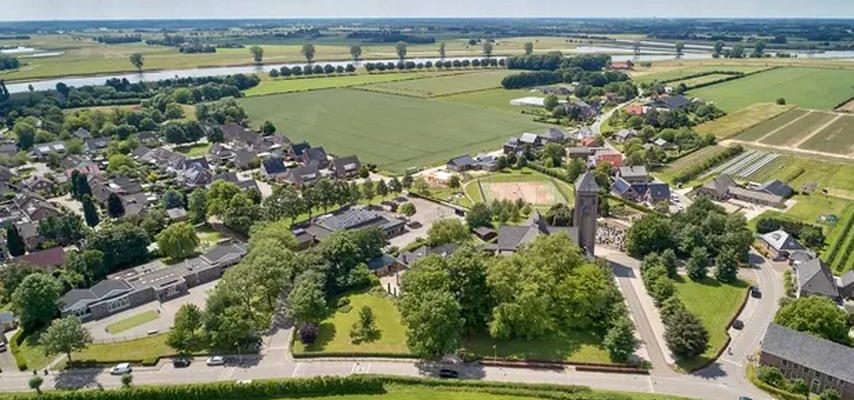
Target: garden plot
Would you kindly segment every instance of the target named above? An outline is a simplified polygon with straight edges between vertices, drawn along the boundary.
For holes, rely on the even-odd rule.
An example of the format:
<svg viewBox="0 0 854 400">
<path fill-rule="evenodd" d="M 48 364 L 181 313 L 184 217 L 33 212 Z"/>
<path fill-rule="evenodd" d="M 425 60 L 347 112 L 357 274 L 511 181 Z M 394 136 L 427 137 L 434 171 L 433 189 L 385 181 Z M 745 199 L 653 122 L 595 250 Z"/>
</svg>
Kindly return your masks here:
<svg viewBox="0 0 854 400">
<path fill-rule="evenodd" d="M 726 162 L 711 169 L 703 174 L 700 178 L 705 178 L 715 174 L 725 174 L 742 178 L 747 178 L 767 165 L 775 161 L 780 155 L 776 153 L 771 153 L 755 150 L 747 150 L 738 156 Z"/>
</svg>

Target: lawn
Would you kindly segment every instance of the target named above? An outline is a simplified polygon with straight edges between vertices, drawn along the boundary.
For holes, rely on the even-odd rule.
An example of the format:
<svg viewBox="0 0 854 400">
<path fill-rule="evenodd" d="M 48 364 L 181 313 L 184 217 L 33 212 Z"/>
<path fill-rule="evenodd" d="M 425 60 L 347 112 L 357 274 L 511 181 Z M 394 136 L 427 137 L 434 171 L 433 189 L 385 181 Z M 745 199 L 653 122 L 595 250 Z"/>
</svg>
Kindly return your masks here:
<svg viewBox="0 0 854 400">
<path fill-rule="evenodd" d="M 198 157 L 202 157 L 206 155 L 210 149 L 213 143 L 207 142 L 203 143 L 197 143 L 181 146 L 175 148 L 176 151 L 185 155 L 192 158 Z"/>
<path fill-rule="evenodd" d="M 160 314 L 153 310 L 150 310 L 145 312 L 134 315 L 128 318 L 117 321 L 106 326 L 107 331 L 112 334 L 116 334 L 128 330 L 159 318 Z"/>
<path fill-rule="evenodd" d="M 204 248 L 213 247 L 216 243 L 224 238 L 221 232 L 208 226 L 203 226 L 196 229 L 196 234 L 200 242 L 200 246 Z"/>
<path fill-rule="evenodd" d="M 787 105 L 779 105 L 772 103 L 758 103 L 728 114 L 715 120 L 698 125 L 695 129 L 698 133 L 705 134 L 713 133 L 717 139 L 724 139 L 732 137 L 746 130 L 751 127 L 767 120 L 775 117 L 786 111 L 790 110 L 793 106 Z"/>
<path fill-rule="evenodd" d="M 41 331 L 26 337 L 17 348 L 20 355 L 26 362 L 27 368 L 31 370 L 46 368 L 50 362 L 59 356 L 46 356 L 44 352 L 44 347 L 39 343 Z"/>
<path fill-rule="evenodd" d="M 349 305 L 335 311 L 325 320 L 320 324 L 318 337 L 316 343 L 309 345 L 305 345 L 297 339 L 293 342 L 292 350 L 295 355 L 304 354 L 323 354 L 336 353 L 359 354 L 409 354 L 406 342 L 406 331 L 402 324 L 399 310 L 391 299 L 365 292 L 346 294 L 350 301 Z M 351 343 L 350 332 L 354 323 L 358 320 L 360 309 L 365 306 L 371 307 L 375 317 L 379 335 L 375 340 L 363 342 L 357 344 Z"/>
<path fill-rule="evenodd" d="M 109 343 L 92 344 L 83 351 L 72 353 L 72 360 L 79 361 L 93 361 L 107 364 L 121 362 L 152 362 L 159 358 L 172 356 L 178 353 L 168 345 L 167 346 L 166 341 L 168 334 L 160 334 L 138 339 Z"/>
<path fill-rule="evenodd" d="M 492 110 L 498 110 L 519 113 L 526 109 L 531 109 L 532 107 L 515 106 L 510 104 L 511 100 L 524 97 L 535 96 L 541 95 L 541 93 L 533 93 L 529 90 L 521 89 L 512 90 L 500 89 L 493 89 L 474 92 L 456 94 L 442 97 L 440 100 L 453 103 L 469 105 Z"/>
<path fill-rule="evenodd" d="M 429 79 L 410 80 L 384 83 L 372 84 L 361 88 L 367 90 L 386 93 L 428 98 L 433 97 L 445 96 L 453 94 L 501 88 L 501 79 L 516 72 L 502 69 L 489 71 L 428 78 Z"/>
<path fill-rule="evenodd" d="M 406 81 L 443 75 L 442 73 L 430 72 L 390 72 L 379 74 L 358 74 L 339 76 L 319 76 L 263 79 L 259 85 L 242 92 L 247 96 L 253 96 L 306 91 L 312 90 L 347 87 L 385 82 Z"/>
<path fill-rule="evenodd" d="M 793 68 L 779 68 L 755 74 L 739 79 L 709 86 L 690 91 L 690 95 L 709 101 L 713 101 L 725 111 L 734 111 L 755 103 L 766 102 L 773 102 L 778 98 L 785 98 L 788 104 L 794 104 L 802 107 L 829 110 L 854 95 L 854 88 L 850 85 L 853 70 L 792 67 Z"/>
<path fill-rule="evenodd" d="M 819 224 L 818 219 L 820 215 L 827 214 L 832 214 L 840 216 L 845 208 L 852 201 L 815 193 L 811 195 L 797 195 L 791 198 L 797 202 L 793 207 L 785 212 L 785 214 L 804 222 L 812 224 Z"/>
<path fill-rule="evenodd" d="M 844 155 L 851 155 L 854 151 L 854 116 L 844 116 L 839 118 L 811 138 L 805 141 L 799 148 L 810 150 L 819 151 Z"/>
<path fill-rule="evenodd" d="M 602 345 L 602 338 L 586 331 L 560 331 L 551 335 L 533 340 L 516 339 L 510 340 L 497 340 L 485 334 L 472 336 L 465 340 L 466 351 L 481 357 L 491 357 L 496 356 L 503 358 L 526 360 L 600 363 L 611 363 L 609 353 Z"/>
<path fill-rule="evenodd" d="M 238 100 L 254 123 L 269 120 L 278 126 L 285 128 L 292 141 L 307 140 L 316 146 L 323 146 L 331 153 L 342 156 L 353 154 L 358 155 L 363 163 L 373 163 L 388 171 L 399 173 L 410 167 L 441 164 L 456 156 L 499 148 L 508 138 L 526 131 L 543 131 L 549 126 L 530 121 L 527 117 L 465 105 L 427 99 L 422 99 L 346 89 L 329 90 L 248 98 Z"/>
<path fill-rule="evenodd" d="M 735 285 L 723 284 L 713 279 L 709 278 L 701 282 L 697 282 L 681 277 L 675 281 L 676 291 L 688 310 L 699 317 L 708 331 L 709 335 L 709 342 L 706 351 L 700 356 L 694 359 L 677 361 L 680 367 L 687 370 L 691 370 L 703 364 L 714 357 L 727 341 L 727 331 L 730 320 L 738 310 L 745 297 L 748 283 L 740 281 Z"/>
</svg>

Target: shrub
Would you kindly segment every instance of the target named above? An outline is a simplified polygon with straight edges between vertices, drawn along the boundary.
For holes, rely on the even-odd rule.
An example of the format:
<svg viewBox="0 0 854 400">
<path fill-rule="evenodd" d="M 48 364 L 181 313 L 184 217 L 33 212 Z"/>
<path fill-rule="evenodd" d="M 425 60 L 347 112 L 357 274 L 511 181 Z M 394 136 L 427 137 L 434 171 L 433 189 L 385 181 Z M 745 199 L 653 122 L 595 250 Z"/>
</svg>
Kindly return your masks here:
<svg viewBox="0 0 854 400">
<path fill-rule="evenodd" d="M 298 329 L 300 340 L 304 345 L 312 344 L 316 341 L 318 334 L 318 326 L 314 323 L 307 322 L 309 323 L 303 323 Z"/>
</svg>

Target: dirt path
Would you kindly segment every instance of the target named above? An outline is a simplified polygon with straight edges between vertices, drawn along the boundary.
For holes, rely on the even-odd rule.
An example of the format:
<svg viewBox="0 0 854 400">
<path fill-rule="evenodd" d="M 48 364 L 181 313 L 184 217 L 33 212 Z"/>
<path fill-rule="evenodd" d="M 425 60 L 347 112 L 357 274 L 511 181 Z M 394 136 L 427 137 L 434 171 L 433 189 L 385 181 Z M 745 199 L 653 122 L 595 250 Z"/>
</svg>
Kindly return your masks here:
<svg viewBox="0 0 854 400">
<path fill-rule="evenodd" d="M 764 144 L 756 142 L 733 139 L 727 139 L 719 142 L 720 145 L 725 146 L 732 144 L 739 144 L 751 147 L 758 148 L 780 152 L 784 154 L 801 155 L 814 155 L 841 161 L 850 162 L 854 159 L 854 153 L 848 155 L 848 156 L 811 150 L 807 150 L 798 148 L 793 148 L 786 146 L 780 146 Z"/>
</svg>

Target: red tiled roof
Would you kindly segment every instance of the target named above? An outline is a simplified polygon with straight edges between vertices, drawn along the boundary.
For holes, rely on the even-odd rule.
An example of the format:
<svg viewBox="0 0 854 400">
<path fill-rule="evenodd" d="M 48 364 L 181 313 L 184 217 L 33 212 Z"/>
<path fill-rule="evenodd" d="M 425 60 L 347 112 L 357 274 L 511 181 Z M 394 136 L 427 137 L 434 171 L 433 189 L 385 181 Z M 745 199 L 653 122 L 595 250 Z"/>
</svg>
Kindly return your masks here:
<svg viewBox="0 0 854 400">
<path fill-rule="evenodd" d="M 602 154 L 597 157 L 597 162 L 606 162 L 611 164 L 614 168 L 618 168 L 622 166 L 623 158 L 621 154 L 613 153 L 608 154 Z"/>
</svg>

